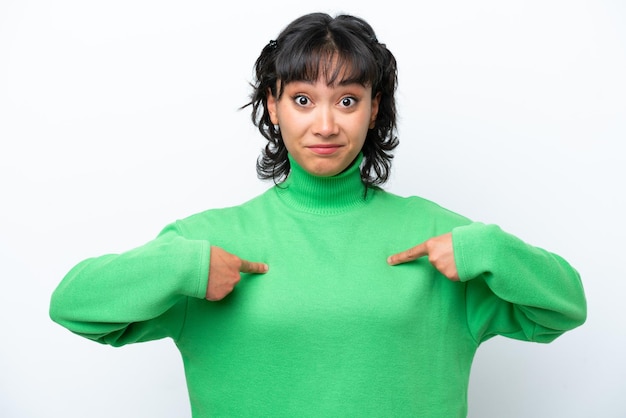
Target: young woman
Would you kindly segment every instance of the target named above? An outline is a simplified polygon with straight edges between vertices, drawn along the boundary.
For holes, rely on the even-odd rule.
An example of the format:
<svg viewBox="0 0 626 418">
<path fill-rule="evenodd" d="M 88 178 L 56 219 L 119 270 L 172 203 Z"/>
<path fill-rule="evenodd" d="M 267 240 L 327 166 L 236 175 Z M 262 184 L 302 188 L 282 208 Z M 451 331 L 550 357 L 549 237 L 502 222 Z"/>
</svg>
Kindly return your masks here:
<svg viewBox="0 0 626 418">
<path fill-rule="evenodd" d="M 472 359 L 480 343 L 496 335 L 544 343 L 585 322 L 586 302 L 578 273 L 561 257 L 530 245 L 494 226 L 474 222 L 419 197 L 398 197 L 380 188 L 388 176 L 396 140 L 396 62 L 390 51 L 378 41 L 370 25 L 356 16 L 311 14 L 296 19 L 265 47 L 256 62 L 256 80 L 250 104 L 254 122 L 268 142 L 257 164 L 260 177 L 276 183 L 263 194 L 239 206 L 205 211 L 168 225 L 157 238 L 131 251 L 84 260 L 69 272 L 53 294 L 50 311 L 54 321 L 87 338 L 115 346 L 168 337 L 175 342 L 182 355 L 194 417 L 239 416 L 305 417 L 374 416 L 463 417 L 467 412 L 467 388 Z"/>
</svg>

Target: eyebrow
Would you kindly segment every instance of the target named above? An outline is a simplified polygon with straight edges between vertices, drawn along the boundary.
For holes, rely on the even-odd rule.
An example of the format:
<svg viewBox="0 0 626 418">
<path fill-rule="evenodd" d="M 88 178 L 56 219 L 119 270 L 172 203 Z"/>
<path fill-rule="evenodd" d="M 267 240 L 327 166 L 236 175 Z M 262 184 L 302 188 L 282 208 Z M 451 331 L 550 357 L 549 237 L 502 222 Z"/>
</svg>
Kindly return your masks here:
<svg viewBox="0 0 626 418">
<path fill-rule="evenodd" d="M 364 88 L 368 88 L 368 84 L 364 84 L 355 79 L 345 79 L 335 83 L 334 84 L 334 85 L 341 86 L 345 86 L 356 85 Z M 304 80 L 293 80 L 287 83 L 284 83 L 283 86 L 285 87 L 290 84 L 297 83 L 305 83 L 303 84 L 313 85 L 317 83 L 317 80 L 314 81 L 310 80 L 302 79 Z"/>
</svg>

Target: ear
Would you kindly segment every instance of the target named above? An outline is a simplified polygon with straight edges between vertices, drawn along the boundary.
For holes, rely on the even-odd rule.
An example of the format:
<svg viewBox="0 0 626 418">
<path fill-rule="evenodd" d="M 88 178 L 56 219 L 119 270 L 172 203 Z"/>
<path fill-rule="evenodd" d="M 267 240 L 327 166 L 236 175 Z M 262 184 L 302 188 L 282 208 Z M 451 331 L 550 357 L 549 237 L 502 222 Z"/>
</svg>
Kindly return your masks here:
<svg viewBox="0 0 626 418">
<path fill-rule="evenodd" d="M 375 127 L 375 123 L 377 116 L 379 108 L 381 94 L 379 91 L 373 99 L 372 97 L 371 110 L 371 115 L 370 120 L 369 129 L 373 129 Z"/>
<path fill-rule="evenodd" d="M 273 94 L 272 95 L 271 89 L 268 88 L 267 93 L 267 110 L 269 114 L 272 124 L 277 125 L 278 125 L 277 108 L 277 101 Z"/>
</svg>

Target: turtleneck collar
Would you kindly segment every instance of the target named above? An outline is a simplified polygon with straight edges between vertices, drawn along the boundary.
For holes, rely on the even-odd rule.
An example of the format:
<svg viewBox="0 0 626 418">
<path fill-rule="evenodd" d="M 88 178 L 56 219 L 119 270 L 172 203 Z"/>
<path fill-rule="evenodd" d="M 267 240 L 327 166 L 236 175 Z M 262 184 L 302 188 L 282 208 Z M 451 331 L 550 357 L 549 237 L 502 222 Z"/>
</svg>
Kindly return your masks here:
<svg viewBox="0 0 626 418">
<path fill-rule="evenodd" d="M 289 154 L 290 168 L 290 173 L 285 181 L 276 187 L 279 197 L 288 205 L 298 210 L 318 214 L 337 214 L 365 204 L 371 194 L 365 194 L 365 186 L 361 180 L 360 173 L 360 167 L 364 156 L 360 153 L 355 161 L 343 173 L 330 177 L 319 177 L 306 172 Z"/>
</svg>

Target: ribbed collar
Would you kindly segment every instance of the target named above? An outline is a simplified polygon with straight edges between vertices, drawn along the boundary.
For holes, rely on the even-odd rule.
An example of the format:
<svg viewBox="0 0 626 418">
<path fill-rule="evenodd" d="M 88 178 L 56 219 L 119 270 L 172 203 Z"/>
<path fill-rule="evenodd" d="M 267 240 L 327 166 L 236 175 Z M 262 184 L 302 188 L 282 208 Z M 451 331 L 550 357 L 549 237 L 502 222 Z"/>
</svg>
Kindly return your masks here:
<svg viewBox="0 0 626 418">
<path fill-rule="evenodd" d="M 289 154 L 290 166 L 290 174 L 284 182 L 276 186 L 277 194 L 286 204 L 298 210 L 318 214 L 337 214 L 365 204 L 369 197 L 365 199 L 365 186 L 361 180 L 360 173 L 360 167 L 364 156 L 360 153 L 354 163 L 345 171 L 335 176 L 329 177 L 319 177 L 306 172 Z"/>
</svg>

